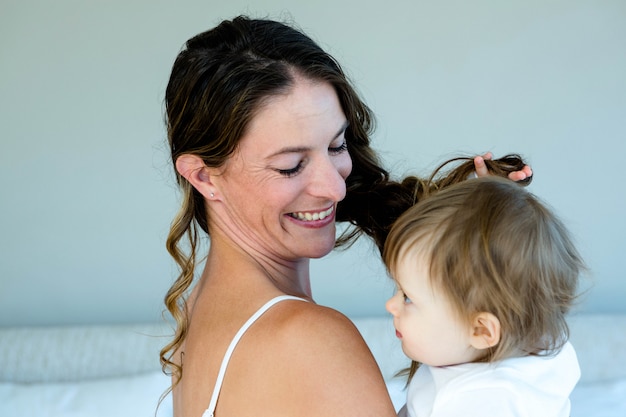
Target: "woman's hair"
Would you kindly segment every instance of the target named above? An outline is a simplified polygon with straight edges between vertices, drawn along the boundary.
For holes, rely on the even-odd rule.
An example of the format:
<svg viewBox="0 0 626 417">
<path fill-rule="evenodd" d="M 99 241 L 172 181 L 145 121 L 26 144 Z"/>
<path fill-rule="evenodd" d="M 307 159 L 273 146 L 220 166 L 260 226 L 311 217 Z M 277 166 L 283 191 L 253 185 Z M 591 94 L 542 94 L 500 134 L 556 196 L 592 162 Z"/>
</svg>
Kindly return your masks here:
<svg viewBox="0 0 626 417">
<path fill-rule="evenodd" d="M 233 153 L 252 119 L 269 97 L 288 93 L 298 75 L 313 81 L 325 82 L 333 87 L 349 124 L 345 134 L 347 144 L 353 163 L 353 171 L 347 181 L 349 190 L 359 190 L 368 185 L 386 180 L 389 174 L 381 167 L 374 152 L 370 147 L 369 135 L 373 127 L 373 116 L 351 85 L 339 64 L 310 38 L 301 32 L 285 24 L 269 20 L 255 20 L 242 16 L 224 21 L 215 28 L 189 39 L 175 60 L 166 92 L 166 120 L 172 161 L 174 166 L 178 157 L 184 154 L 198 155 L 208 167 L 221 167 Z M 208 216 L 203 197 L 187 180 L 177 173 L 177 179 L 182 191 L 182 205 L 171 226 L 166 245 L 169 252 L 180 267 L 181 273 L 166 295 L 164 303 L 178 325 L 173 340 L 161 350 L 161 362 L 165 371 L 172 371 L 178 380 L 181 376 L 182 368 L 170 359 L 185 338 L 188 324 L 185 303 L 186 294 L 193 281 L 200 230 L 210 233 Z"/>
<path fill-rule="evenodd" d="M 501 341 L 481 360 L 489 362 L 520 354 L 537 355 L 557 353 L 570 336 L 565 316 L 576 298 L 579 275 L 585 266 L 563 223 L 537 198 L 512 181 L 496 177 L 487 177 L 464 181 L 432 194 L 405 212 L 392 227 L 385 244 L 383 259 L 392 276 L 400 260 L 413 251 L 423 250 L 430 265 L 431 284 L 442 291 L 448 297 L 462 319 L 470 321 L 475 313 L 486 312 L 494 314 L 501 323 Z"/>
<path fill-rule="evenodd" d="M 356 227 L 348 231 L 339 239 L 338 244 L 350 242 L 361 234 L 366 234 L 372 239 L 382 254 L 387 236 L 394 222 L 407 210 L 415 205 L 418 201 L 432 193 L 457 183 L 465 181 L 475 173 L 474 159 L 466 156 L 460 156 L 446 161 L 439 165 L 426 180 L 415 176 L 408 176 L 399 181 L 391 180 L 388 175 L 376 182 L 372 181 L 369 185 L 362 184 L 358 187 L 349 188 L 346 198 L 339 204 L 339 209 L 343 208 L 342 216 L 338 216 L 338 221 L 348 221 Z M 518 154 L 510 154 L 498 159 L 484 161 L 489 172 L 493 175 L 505 178 L 512 172 L 521 171 L 526 164 Z M 516 183 L 525 186 L 532 182 L 532 175 Z"/>
<path fill-rule="evenodd" d="M 250 122 L 269 97 L 288 93 L 298 77 L 329 84 L 333 87 L 349 124 L 345 137 L 354 168 L 346 181 L 348 195 L 338 204 L 337 221 L 352 223 L 337 242 L 337 246 L 351 242 L 362 233 L 371 236 L 381 250 L 392 222 L 422 195 L 425 187 L 436 187 L 438 182 L 424 182 L 414 177 L 398 182 L 391 181 L 369 144 L 374 122 L 372 113 L 360 98 L 337 62 L 304 33 L 281 22 L 239 16 L 231 20 L 225 20 L 213 29 L 199 34 L 188 40 L 174 62 L 165 97 L 167 129 L 172 161 L 175 166 L 178 157 L 185 154 L 198 155 L 208 167 L 221 167 L 236 149 Z M 166 244 L 168 251 L 179 266 L 180 274 L 165 296 L 165 305 L 176 322 L 176 331 L 172 341 L 161 350 L 160 357 L 164 371 L 173 373 L 176 383 L 182 375 L 182 367 L 171 359 L 187 335 L 188 319 L 185 304 L 187 293 L 193 281 L 198 246 L 201 233 L 211 233 L 204 199 L 183 176 L 176 173 L 182 193 L 181 208 L 172 223 Z M 503 171 L 519 170 L 524 165 L 519 158 L 513 157 L 512 164 L 506 163 Z M 490 169 L 499 164 L 495 161 L 488 161 Z"/>
</svg>

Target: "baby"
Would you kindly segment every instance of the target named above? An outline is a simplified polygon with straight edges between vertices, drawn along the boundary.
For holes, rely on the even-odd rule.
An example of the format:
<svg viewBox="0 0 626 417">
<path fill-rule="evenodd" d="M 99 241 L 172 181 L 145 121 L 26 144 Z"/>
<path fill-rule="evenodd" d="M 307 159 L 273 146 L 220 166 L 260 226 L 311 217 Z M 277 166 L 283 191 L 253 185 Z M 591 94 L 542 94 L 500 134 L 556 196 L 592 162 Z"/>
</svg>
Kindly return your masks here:
<svg viewBox="0 0 626 417">
<path fill-rule="evenodd" d="M 569 396 L 581 375 L 575 352 L 568 340 L 569 334 L 565 316 L 576 297 L 579 277 L 584 265 L 566 229 L 558 218 L 535 197 L 514 182 L 496 177 L 465 180 L 424 199 L 404 213 L 394 224 L 385 243 L 383 257 L 389 273 L 397 283 L 398 291 L 385 305 L 393 317 L 397 336 L 401 341 L 403 351 L 413 361 L 410 371 L 406 407 L 401 412 L 411 417 L 470 416 L 569 416 L 570 408 Z"/>
</svg>

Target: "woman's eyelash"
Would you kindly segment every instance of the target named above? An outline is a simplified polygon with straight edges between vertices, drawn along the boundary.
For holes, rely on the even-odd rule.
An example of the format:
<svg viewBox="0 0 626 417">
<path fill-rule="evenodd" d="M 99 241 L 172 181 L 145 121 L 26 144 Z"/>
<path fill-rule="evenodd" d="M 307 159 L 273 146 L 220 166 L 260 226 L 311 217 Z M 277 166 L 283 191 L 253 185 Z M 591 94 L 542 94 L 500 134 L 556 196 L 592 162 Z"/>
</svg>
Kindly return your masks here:
<svg viewBox="0 0 626 417">
<path fill-rule="evenodd" d="M 303 163 L 301 161 L 296 167 L 288 169 L 277 169 L 277 172 L 286 177 L 290 177 L 296 175 L 301 171 L 303 167 Z M 339 147 L 329 147 L 328 149 L 329 153 L 334 155 L 339 154 L 347 150 L 347 142 L 344 140 Z"/>
<path fill-rule="evenodd" d="M 347 150 L 347 141 L 346 143 L 345 139 L 339 147 L 329 147 L 328 149 L 331 154 L 338 154 L 346 150 Z"/>
<path fill-rule="evenodd" d="M 280 174 L 284 176 L 289 177 L 293 176 L 297 174 L 302 170 L 303 166 L 302 162 L 300 162 L 296 167 L 288 169 L 279 169 L 277 170 Z"/>
</svg>

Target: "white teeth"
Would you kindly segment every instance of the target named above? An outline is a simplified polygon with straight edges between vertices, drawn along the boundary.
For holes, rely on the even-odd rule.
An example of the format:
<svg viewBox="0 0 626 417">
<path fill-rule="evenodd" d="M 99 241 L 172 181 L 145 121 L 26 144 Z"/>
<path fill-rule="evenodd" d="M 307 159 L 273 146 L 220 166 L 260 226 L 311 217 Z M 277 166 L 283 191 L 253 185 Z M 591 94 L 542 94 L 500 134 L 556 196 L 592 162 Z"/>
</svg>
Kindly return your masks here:
<svg viewBox="0 0 626 417">
<path fill-rule="evenodd" d="M 293 217 L 303 221 L 311 221 L 322 220 L 327 217 L 333 212 L 334 208 L 335 207 L 331 207 L 325 211 L 313 213 L 308 212 L 304 213 L 301 212 L 293 213 Z"/>
</svg>

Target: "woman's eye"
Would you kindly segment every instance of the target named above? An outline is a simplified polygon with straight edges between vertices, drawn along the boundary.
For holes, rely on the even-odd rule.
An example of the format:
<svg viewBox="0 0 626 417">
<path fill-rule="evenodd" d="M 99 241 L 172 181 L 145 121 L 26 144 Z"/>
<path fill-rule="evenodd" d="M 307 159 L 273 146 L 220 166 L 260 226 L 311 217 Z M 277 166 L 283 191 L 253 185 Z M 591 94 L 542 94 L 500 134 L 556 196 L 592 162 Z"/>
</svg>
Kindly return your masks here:
<svg viewBox="0 0 626 417">
<path fill-rule="evenodd" d="M 301 161 L 296 167 L 288 169 L 279 169 L 277 170 L 280 174 L 284 176 L 289 177 L 293 176 L 297 174 L 301 171 L 303 167 L 303 163 Z"/>
<path fill-rule="evenodd" d="M 330 154 L 338 154 L 343 152 L 347 150 L 347 143 L 345 139 L 344 139 L 341 144 L 337 147 L 329 147 L 328 149 Z"/>
</svg>

